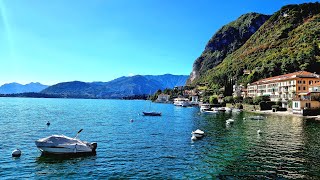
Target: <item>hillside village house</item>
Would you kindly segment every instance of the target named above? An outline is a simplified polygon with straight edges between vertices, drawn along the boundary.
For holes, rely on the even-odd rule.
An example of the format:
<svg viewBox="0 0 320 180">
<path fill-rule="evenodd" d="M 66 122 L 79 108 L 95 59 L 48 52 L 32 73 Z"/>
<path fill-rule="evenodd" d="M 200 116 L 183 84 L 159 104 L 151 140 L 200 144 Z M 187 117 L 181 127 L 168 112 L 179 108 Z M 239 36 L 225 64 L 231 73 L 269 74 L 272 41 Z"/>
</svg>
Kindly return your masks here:
<svg viewBox="0 0 320 180">
<path fill-rule="evenodd" d="M 315 109 L 320 108 L 320 82 L 319 82 L 309 86 L 309 92 L 300 96 L 299 98 L 294 98 L 292 107 L 293 113 L 302 114 L 303 114 L 303 110 L 306 108 L 311 109 Z"/>
<path fill-rule="evenodd" d="M 303 97 L 309 93 L 309 89 L 312 85 L 320 82 L 320 75 L 313 73 L 305 71 L 300 71 L 291 73 L 264 79 L 248 84 L 247 89 L 248 97 L 254 97 L 266 95 L 270 96 L 270 101 L 282 101 L 282 107 L 288 108 L 288 100 L 292 100 L 295 98 L 299 98 Z"/>
</svg>

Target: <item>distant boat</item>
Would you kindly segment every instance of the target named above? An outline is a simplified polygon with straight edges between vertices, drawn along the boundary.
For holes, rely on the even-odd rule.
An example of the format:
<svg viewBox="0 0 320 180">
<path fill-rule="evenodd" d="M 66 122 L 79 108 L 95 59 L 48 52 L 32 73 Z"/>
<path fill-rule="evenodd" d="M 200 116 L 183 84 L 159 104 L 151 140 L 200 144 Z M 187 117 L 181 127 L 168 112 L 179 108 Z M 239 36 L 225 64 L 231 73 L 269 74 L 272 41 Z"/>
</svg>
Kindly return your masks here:
<svg viewBox="0 0 320 180">
<path fill-rule="evenodd" d="M 232 119 L 228 119 L 227 121 L 226 119 L 226 124 L 233 124 L 234 122 L 234 120 Z"/>
<path fill-rule="evenodd" d="M 150 110 L 151 108 L 151 100 L 149 105 L 149 111 L 143 111 L 143 115 L 146 116 L 161 116 L 161 112 L 157 112 L 153 111 Z"/>
<path fill-rule="evenodd" d="M 254 120 L 264 120 L 266 118 L 262 116 L 252 116 L 250 117 L 249 118 L 249 119 Z"/>
<path fill-rule="evenodd" d="M 188 98 L 175 98 L 174 101 L 174 105 L 177 106 L 186 107 L 191 106 L 191 104 Z"/>
<path fill-rule="evenodd" d="M 208 111 L 202 111 L 203 114 L 214 114 L 218 113 L 218 111 L 210 110 L 206 110 Z"/>
<path fill-rule="evenodd" d="M 143 115 L 146 116 L 161 116 L 161 112 L 143 112 Z"/>
<path fill-rule="evenodd" d="M 201 112 L 210 110 L 210 104 L 203 104 L 200 106 L 200 110 Z"/>
<path fill-rule="evenodd" d="M 76 139 L 77 135 L 75 138 L 71 138 L 63 135 L 51 135 L 51 136 L 34 141 L 37 147 L 40 151 L 41 151 L 43 155 L 95 155 L 96 153 L 97 143 L 90 143 Z M 78 135 L 82 130 L 82 129 L 76 134 Z"/>
<path fill-rule="evenodd" d="M 192 133 L 192 137 L 193 136 L 197 138 L 202 138 L 204 135 L 204 131 L 203 131 L 199 129 L 195 130 L 197 131 L 192 131 L 191 135 Z"/>
<path fill-rule="evenodd" d="M 241 109 L 233 108 L 232 111 L 234 113 L 239 113 L 244 111 Z"/>
</svg>

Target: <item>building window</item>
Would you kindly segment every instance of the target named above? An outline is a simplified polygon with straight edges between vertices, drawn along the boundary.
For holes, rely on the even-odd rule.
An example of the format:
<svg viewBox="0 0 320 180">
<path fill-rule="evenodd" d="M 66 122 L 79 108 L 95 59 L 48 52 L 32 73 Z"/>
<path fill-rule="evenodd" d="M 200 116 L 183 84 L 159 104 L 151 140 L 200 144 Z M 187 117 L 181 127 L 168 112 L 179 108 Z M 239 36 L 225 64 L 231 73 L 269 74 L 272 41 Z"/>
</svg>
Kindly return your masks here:
<svg viewBox="0 0 320 180">
<path fill-rule="evenodd" d="M 303 90 L 306 90 L 306 87 L 304 85 Z"/>
<path fill-rule="evenodd" d="M 299 103 L 295 102 L 294 107 L 297 108 L 298 108 L 298 104 Z"/>
<path fill-rule="evenodd" d="M 305 84 L 305 81 L 303 79 L 303 84 Z"/>
<path fill-rule="evenodd" d="M 313 84 L 313 83 L 312 79 L 310 82 L 309 80 L 309 85 Z"/>
<path fill-rule="evenodd" d="M 302 88 L 298 87 L 298 91 L 302 90 L 300 89 Z"/>
<path fill-rule="evenodd" d="M 311 108 L 311 103 L 306 103 L 306 107 L 309 108 Z"/>
</svg>

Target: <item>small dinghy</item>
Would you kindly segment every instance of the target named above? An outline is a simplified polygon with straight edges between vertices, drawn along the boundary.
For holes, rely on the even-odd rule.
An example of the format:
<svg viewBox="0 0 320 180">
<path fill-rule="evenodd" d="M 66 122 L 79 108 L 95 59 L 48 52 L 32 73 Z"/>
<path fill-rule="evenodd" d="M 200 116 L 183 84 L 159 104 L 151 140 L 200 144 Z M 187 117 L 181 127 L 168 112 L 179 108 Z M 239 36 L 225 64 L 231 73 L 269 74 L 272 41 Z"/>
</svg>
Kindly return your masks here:
<svg viewBox="0 0 320 180">
<path fill-rule="evenodd" d="M 204 131 L 203 131 L 199 129 L 195 130 L 197 131 L 192 131 L 191 135 L 192 133 L 192 137 L 193 136 L 197 138 L 202 138 L 204 135 Z"/>
<path fill-rule="evenodd" d="M 62 135 L 52 135 L 48 137 L 37 140 L 35 143 L 37 147 L 42 153 L 42 155 L 70 155 L 74 156 L 83 155 L 95 155 L 96 153 L 97 143 L 93 142 L 94 143 L 89 143 L 85 141 L 82 141 L 78 139 L 76 139 L 78 135 L 82 130 L 82 128 L 77 134 L 76 138 L 72 138 Z"/>
</svg>

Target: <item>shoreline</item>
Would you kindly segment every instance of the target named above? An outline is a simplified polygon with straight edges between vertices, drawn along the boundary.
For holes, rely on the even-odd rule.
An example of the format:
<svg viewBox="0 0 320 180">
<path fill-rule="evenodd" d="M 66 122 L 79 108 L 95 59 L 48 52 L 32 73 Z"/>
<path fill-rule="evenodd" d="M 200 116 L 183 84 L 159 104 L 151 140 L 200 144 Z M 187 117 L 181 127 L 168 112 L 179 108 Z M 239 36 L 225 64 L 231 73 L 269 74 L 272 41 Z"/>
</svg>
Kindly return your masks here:
<svg viewBox="0 0 320 180">
<path fill-rule="evenodd" d="M 282 111 L 272 112 L 272 110 L 268 110 L 262 111 L 258 110 L 254 111 L 244 110 L 246 112 L 250 112 L 258 114 L 277 115 L 275 116 L 287 116 L 300 117 L 304 119 L 311 120 L 320 121 L 320 115 L 316 116 L 304 116 L 300 114 L 293 114 L 292 112 L 286 111 Z"/>
</svg>

